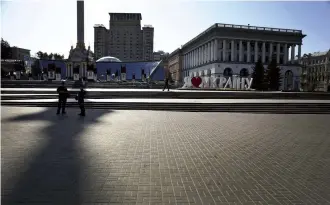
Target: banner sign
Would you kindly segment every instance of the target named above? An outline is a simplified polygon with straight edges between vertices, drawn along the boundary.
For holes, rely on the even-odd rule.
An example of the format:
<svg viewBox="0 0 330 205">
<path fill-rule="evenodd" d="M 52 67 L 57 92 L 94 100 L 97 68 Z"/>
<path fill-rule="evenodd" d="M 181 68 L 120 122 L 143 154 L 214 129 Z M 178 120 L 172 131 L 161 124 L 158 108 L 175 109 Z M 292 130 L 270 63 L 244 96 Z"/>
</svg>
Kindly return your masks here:
<svg viewBox="0 0 330 205">
<path fill-rule="evenodd" d="M 182 88 L 230 88 L 236 90 L 249 90 L 251 87 L 253 80 L 253 78 L 241 78 L 238 76 L 234 76 L 226 78 L 224 77 L 211 77 L 207 76 L 199 77 L 200 76 L 193 77 L 189 77 L 189 76 L 184 78 L 184 84 Z"/>
</svg>

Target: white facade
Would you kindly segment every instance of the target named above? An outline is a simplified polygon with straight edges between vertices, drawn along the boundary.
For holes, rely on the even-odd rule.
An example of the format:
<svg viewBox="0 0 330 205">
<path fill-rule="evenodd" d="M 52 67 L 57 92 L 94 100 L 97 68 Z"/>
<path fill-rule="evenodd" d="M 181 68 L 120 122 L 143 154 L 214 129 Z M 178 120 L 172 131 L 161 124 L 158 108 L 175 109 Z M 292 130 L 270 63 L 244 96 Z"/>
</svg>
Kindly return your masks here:
<svg viewBox="0 0 330 205">
<path fill-rule="evenodd" d="M 295 55 L 297 54 L 299 59 L 301 56 L 301 40 L 303 35 L 301 31 L 295 30 L 276 29 L 270 28 L 232 25 L 226 24 L 216 24 L 183 46 L 184 52 L 183 66 L 182 73 L 182 77 L 189 76 L 191 72 L 201 72 L 207 70 L 211 70 L 211 74 L 219 76 L 234 75 L 246 75 L 250 76 L 252 72 L 252 68 L 260 58 L 266 69 L 272 58 L 275 58 L 282 71 L 282 84 L 281 89 L 299 89 L 300 84 L 299 80 L 300 72 L 300 66 L 295 64 Z M 275 40 L 263 34 L 266 32 L 270 33 L 274 36 L 285 33 L 284 37 L 279 40 Z M 221 29 L 224 28 L 227 33 L 232 32 L 231 38 L 222 32 L 216 33 L 217 29 Z M 253 30 L 254 34 L 246 37 L 244 29 L 247 31 L 248 29 Z M 292 38 L 285 39 L 287 34 L 292 35 Z M 208 35 L 208 37 L 202 38 Z M 290 79 L 288 82 L 288 76 Z"/>
</svg>

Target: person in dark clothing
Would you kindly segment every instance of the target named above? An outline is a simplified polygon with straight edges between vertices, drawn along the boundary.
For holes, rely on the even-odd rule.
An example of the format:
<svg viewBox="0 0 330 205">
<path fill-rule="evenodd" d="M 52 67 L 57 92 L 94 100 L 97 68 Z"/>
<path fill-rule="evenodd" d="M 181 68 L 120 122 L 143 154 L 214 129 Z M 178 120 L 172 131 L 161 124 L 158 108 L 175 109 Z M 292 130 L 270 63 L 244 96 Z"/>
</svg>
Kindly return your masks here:
<svg viewBox="0 0 330 205">
<path fill-rule="evenodd" d="M 77 102 L 78 100 L 78 104 L 79 106 L 81 111 L 79 115 L 84 116 L 85 116 L 85 112 L 84 101 L 86 95 L 86 91 L 84 90 L 83 86 L 81 86 L 80 90 L 76 97 Z"/>
<path fill-rule="evenodd" d="M 169 89 L 169 79 L 167 76 L 165 80 L 165 84 L 163 90 L 163 91 L 167 88 L 169 92 L 170 87 Z"/>
<path fill-rule="evenodd" d="M 58 99 L 58 105 L 57 114 L 60 114 L 61 107 L 62 109 L 62 114 L 63 114 L 67 113 L 65 111 L 67 98 L 69 97 L 69 94 L 67 89 L 64 84 L 64 81 L 62 81 L 62 85 L 57 88 L 57 93 L 59 94 Z"/>
</svg>

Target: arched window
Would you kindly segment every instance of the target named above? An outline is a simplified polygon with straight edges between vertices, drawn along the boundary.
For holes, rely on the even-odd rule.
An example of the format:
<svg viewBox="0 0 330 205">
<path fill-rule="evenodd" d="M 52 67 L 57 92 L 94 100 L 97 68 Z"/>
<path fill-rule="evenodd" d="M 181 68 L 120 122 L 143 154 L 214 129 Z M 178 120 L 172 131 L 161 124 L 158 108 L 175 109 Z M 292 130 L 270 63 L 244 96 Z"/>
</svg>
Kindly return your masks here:
<svg viewBox="0 0 330 205">
<path fill-rule="evenodd" d="M 293 72 L 290 70 L 289 70 L 285 72 L 284 83 L 284 89 L 287 90 L 292 90 L 293 88 Z"/>
<path fill-rule="evenodd" d="M 225 68 L 224 73 L 223 71 L 223 76 L 226 78 L 232 77 L 233 73 L 232 69 L 230 68 Z"/>
<path fill-rule="evenodd" d="M 249 76 L 249 72 L 247 68 L 242 68 L 244 69 L 241 69 L 240 73 L 240 77 L 248 77 Z"/>
</svg>

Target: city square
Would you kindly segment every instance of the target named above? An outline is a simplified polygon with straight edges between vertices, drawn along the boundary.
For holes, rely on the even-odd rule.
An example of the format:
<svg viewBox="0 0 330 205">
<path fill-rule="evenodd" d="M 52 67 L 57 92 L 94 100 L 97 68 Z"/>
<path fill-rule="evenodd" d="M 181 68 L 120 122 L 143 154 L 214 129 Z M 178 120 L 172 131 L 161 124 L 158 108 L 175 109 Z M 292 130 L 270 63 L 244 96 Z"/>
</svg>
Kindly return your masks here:
<svg viewBox="0 0 330 205">
<path fill-rule="evenodd" d="M 92 1 L 76 0 L 63 3 L 6 1 L 1 3 L 3 23 L 1 46 L 1 204 L 60 205 L 118 204 L 143 205 L 173 204 L 220 205 L 273 205 L 300 204 L 321 205 L 330 204 L 330 50 L 327 46 L 330 38 L 326 25 L 316 23 L 330 18 L 326 5 L 306 3 L 292 5 L 269 2 L 264 4 L 252 2 L 202 2 L 198 1 L 162 3 L 131 1 Z"/>
<path fill-rule="evenodd" d="M 77 110 L 69 108 L 67 116 L 54 116 L 54 108 L 38 108 L 2 107 L 1 115 L 2 127 L 1 131 L 2 143 L 2 204 L 9 204 L 195 204 L 330 204 L 329 154 L 330 140 L 329 115 L 290 115 L 272 114 L 206 113 L 155 111 L 90 110 L 88 118 L 83 119 L 76 116 Z"/>
</svg>

